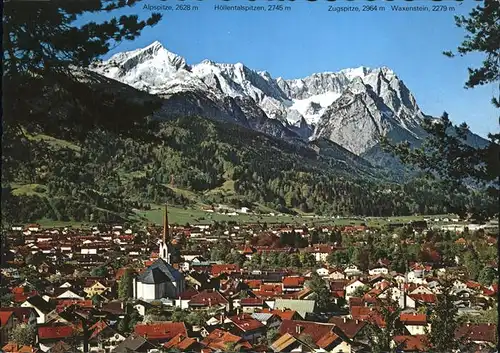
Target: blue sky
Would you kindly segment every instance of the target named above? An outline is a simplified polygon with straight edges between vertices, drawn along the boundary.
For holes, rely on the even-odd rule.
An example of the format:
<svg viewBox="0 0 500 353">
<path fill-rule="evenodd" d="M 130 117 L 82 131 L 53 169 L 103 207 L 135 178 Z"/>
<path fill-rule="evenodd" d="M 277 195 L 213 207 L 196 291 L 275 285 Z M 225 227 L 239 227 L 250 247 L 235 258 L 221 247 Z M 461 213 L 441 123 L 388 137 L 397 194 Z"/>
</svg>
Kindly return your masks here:
<svg viewBox="0 0 500 353">
<path fill-rule="evenodd" d="M 438 116 L 446 110 L 455 123 L 467 122 L 473 131 L 483 136 L 490 132 L 498 131 L 498 112 L 490 102 L 492 95 L 498 94 L 498 86 L 491 85 L 468 90 L 463 88 L 467 77 L 467 66 L 476 66 L 483 58 L 479 55 L 451 59 L 442 55 L 442 51 L 455 49 L 464 37 L 464 30 L 455 27 L 453 14 L 467 14 L 478 2 L 470 0 L 462 2 L 449 0 L 440 2 L 395 0 L 370 2 L 365 0 L 328 2 L 324 0 L 314 2 L 296 1 L 231 1 L 211 0 L 184 2 L 171 0 L 163 1 L 147 0 L 124 12 L 145 17 L 152 12 L 143 8 L 145 4 L 158 5 L 190 4 L 198 6 L 199 11 L 160 11 L 164 16 L 159 24 L 143 31 L 142 35 L 133 42 L 123 42 L 109 54 L 143 47 L 158 39 L 168 50 L 184 57 L 189 64 L 194 64 L 206 59 L 221 62 L 233 63 L 240 62 L 253 69 L 266 70 L 274 77 L 301 78 L 317 72 L 336 71 L 345 68 L 363 66 L 372 67 L 387 66 L 394 70 L 414 94 L 420 107 L 425 113 Z M 291 6 L 291 11 L 277 12 L 252 12 L 214 11 L 215 4 L 226 5 L 256 5 L 279 4 Z M 424 5 L 443 4 L 456 7 L 454 12 L 422 12 L 404 13 L 391 11 L 390 6 L 395 5 Z M 385 6 L 386 12 L 352 12 L 340 13 L 327 11 L 329 6 L 353 5 L 376 4 Z M 101 15 L 97 19 L 107 18 Z"/>
</svg>

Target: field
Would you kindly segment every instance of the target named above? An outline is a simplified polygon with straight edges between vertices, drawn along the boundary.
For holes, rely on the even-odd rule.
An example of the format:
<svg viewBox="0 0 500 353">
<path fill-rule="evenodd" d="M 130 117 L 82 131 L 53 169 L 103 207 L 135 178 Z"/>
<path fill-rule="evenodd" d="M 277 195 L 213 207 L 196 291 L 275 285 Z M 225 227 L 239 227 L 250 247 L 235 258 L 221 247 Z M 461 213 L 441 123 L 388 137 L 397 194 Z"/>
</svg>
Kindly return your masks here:
<svg viewBox="0 0 500 353">
<path fill-rule="evenodd" d="M 186 223 L 195 224 L 209 224 L 214 221 L 234 221 L 244 223 L 254 223 L 258 222 L 277 223 L 303 223 L 307 220 L 311 221 L 311 218 L 295 217 L 288 215 L 279 216 L 261 215 L 247 215 L 245 214 L 231 215 L 207 212 L 199 209 L 187 208 L 169 207 L 169 223 L 186 224 Z M 152 210 L 144 211 L 136 211 L 139 217 L 144 218 L 149 222 L 158 224 L 162 224 L 163 220 L 163 215 L 164 209 L 160 206 L 153 206 Z"/>
<path fill-rule="evenodd" d="M 414 220 L 422 220 L 426 217 L 435 218 L 453 218 L 456 216 L 450 215 L 416 216 L 404 216 L 384 218 L 380 217 L 336 218 L 311 214 L 305 214 L 296 209 L 297 215 L 277 214 L 276 212 L 262 205 L 255 205 L 258 210 L 265 214 L 247 214 L 239 213 L 235 215 L 223 214 L 216 212 L 208 212 L 202 209 L 204 205 L 195 201 L 194 206 L 185 208 L 179 207 L 169 206 L 169 223 L 183 225 L 188 224 L 209 224 L 214 221 L 223 222 L 233 221 L 239 223 L 257 223 L 257 222 L 270 224 L 317 225 L 336 225 L 340 226 L 365 224 L 374 227 L 380 227 L 389 223 L 407 223 Z M 133 210 L 134 214 L 130 219 L 132 221 L 137 221 L 142 224 L 154 224 L 161 225 L 163 222 L 163 216 L 164 208 L 160 205 L 151 205 L 151 210 Z M 36 222 L 45 227 L 59 227 L 70 226 L 78 228 L 90 228 L 91 224 L 84 222 L 67 221 L 67 222 L 45 219 L 41 219 Z M 22 194 L 36 194 L 43 195 L 45 191 L 44 185 L 32 184 L 24 185 L 12 185 L 15 193 Z M 189 199 L 196 200 L 196 196 L 188 191 L 170 187 L 177 193 L 181 193 Z M 226 185 L 226 191 L 230 193 L 230 185 Z M 275 216 L 270 214 L 274 212 Z"/>
<path fill-rule="evenodd" d="M 347 218 L 333 219 L 330 217 L 307 215 L 299 215 L 295 216 L 287 215 L 257 215 L 245 214 L 231 215 L 207 212 L 199 209 L 187 208 L 169 207 L 169 222 L 183 225 L 187 223 L 192 224 L 209 224 L 214 221 L 222 222 L 225 221 L 234 221 L 240 223 L 265 223 L 272 224 L 281 223 L 301 225 L 305 223 L 309 225 L 313 224 L 336 225 L 359 225 L 364 223 L 370 226 L 382 226 L 389 223 L 405 223 L 416 220 L 423 220 L 424 216 L 406 216 L 383 218 L 371 217 L 363 219 L 361 218 Z M 162 225 L 164 208 L 157 205 L 150 210 L 146 211 L 136 211 L 139 217 L 143 218 L 149 222 Z M 436 215 L 431 218 L 453 217 L 450 215 Z"/>
</svg>

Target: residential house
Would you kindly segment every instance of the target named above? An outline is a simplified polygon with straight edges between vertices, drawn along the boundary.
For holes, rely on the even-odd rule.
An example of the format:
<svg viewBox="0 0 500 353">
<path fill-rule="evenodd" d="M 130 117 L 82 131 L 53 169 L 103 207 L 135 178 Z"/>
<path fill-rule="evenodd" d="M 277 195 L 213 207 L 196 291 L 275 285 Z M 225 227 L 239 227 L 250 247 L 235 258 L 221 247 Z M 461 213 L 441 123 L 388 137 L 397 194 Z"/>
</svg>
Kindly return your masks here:
<svg viewBox="0 0 500 353">
<path fill-rule="evenodd" d="M 239 300 L 239 306 L 240 306 L 243 313 L 252 313 L 256 311 L 261 311 L 264 307 L 264 300 L 261 298 L 243 298 Z"/>
<path fill-rule="evenodd" d="M 322 323 L 307 321 L 298 321 L 284 320 L 280 326 L 279 331 L 280 335 L 289 335 L 298 340 L 301 347 L 306 340 L 306 345 L 313 343 L 313 347 L 318 347 L 323 352 L 338 353 L 351 351 L 351 346 L 348 339 L 346 339 L 344 334 L 340 330 L 336 329 L 336 325 L 328 323 Z M 273 343 L 271 346 L 275 351 L 284 352 L 288 352 L 295 351 L 298 347 L 294 349 L 289 345 L 285 348 L 287 340 L 291 343 L 294 341 L 290 336 L 286 341 L 280 344 Z M 309 350 L 310 347 L 306 347 L 306 351 L 316 352 L 319 350 Z M 303 338 L 308 336 L 308 341 Z"/>
<path fill-rule="evenodd" d="M 137 334 L 133 333 L 129 336 L 110 352 L 112 353 L 126 353 L 135 352 L 144 353 L 148 353 L 156 349 L 156 346 L 143 337 Z"/>
<path fill-rule="evenodd" d="M 240 269 L 239 265 L 235 264 L 212 264 L 210 269 L 210 273 L 212 277 L 217 277 L 224 273 L 225 274 L 230 274 L 239 273 Z"/>
<path fill-rule="evenodd" d="M 252 317 L 260 322 L 267 327 L 267 329 L 277 328 L 281 325 L 282 320 L 279 316 L 271 313 L 257 312 L 259 313 L 255 313 L 251 314 Z"/>
<path fill-rule="evenodd" d="M 328 275 L 328 279 L 331 280 L 341 280 L 345 279 L 345 275 L 343 271 L 341 269 L 335 268 L 334 269 L 330 269 L 330 271 Z"/>
<path fill-rule="evenodd" d="M 125 337 L 114 329 L 109 326 L 105 321 L 101 320 L 92 325 L 89 329 L 90 334 L 89 341 L 89 348 L 90 352 L 109 352 L 116 348 L 118 345 L 126 339 Z"/>
<path fill-rule="evenodd" d="M 81 341 L 81 337 L 79 328 L 69 323 L 53 323 L 55 324 L 42 325 L 37 328 L 37 341 L 40 345 L 40 348 L 44 351 L 46 351 L 53 347 L 57 342 L 62 341 L 66 343 L 71 343 L 75 344 Z"/>
<path fill-rule="evenodd" d="M 418 285 L 416 288 L 410 291 L 409 292 L 410 295 L 417 294 L 434 294 L 434 293 L 428 286 L 424 285 Z"/>
<path fill-rule="evenodd" d="M 473 324 L 467 323 L 459 327 L 455 333 L 456 339 L 465 341 L 469 343 L 473 343 L 481 346 L 494 347 L 498 345 L 498 336 L 497 325 L 489 323 L 485 324 Z"/>
<path fill-rule="evenodd" d="M 6 307 L 4 308 L 0 308 L 0 314 L 3 312 L 12 312 L 13 314 L 14 325 L 21 324 L 36 325 L 37 321 L 37 314 L 35 309 L 27 307 Z"/>
<path fill-rule="evenodd" d="M 64 290 L 61 294 L 57 295 L 56 299 L 66 299 L 79 300 L 83 300 L 84 298 L 84 297 L 78 294 L 74 289 L 61 288 L 59 288 Z"/>
<path fill-rule="evenodd" d="M 284 310 L 288 309 L 297 312 L 302 318 L 306 318 L 308 313 L 313 313 L 315 308 L 315 300 L 307 300 L 285 299 L 279 298 L 275 300 L 273 309 Z"/>
<path fill-rule="evenodd" d="M 38 353 L 39 349 L 29 345 L 20 345 L 16 343 L 11 342 L 2 347 L 1 348 L 1 352 L 10 353 Z"/>
<path fill-rule="evenodd" d="M 359 270 L 359 268 L 355 265 L 351 264 L 344 269 L 344 273 L 347 278 L 351 278 L 357 276 L 359 276 L 363 274 L 363 272 Z"/>
<path fill-rule="evenodd" d="M 435 304 L 437 299 L 435 294 L 409 294 L 408 297 L 412 299 L 415 303 L 415 308 L 418 308 L 423 306 L 428 307 Z"/>
<path fill-rule="evenodd" d="M 322 277 L 324 278 L 329 276 L 330 272 L 327 268 L 322 267 L 315 270 L 316 274 L 317 274 Z"/>
<path fill-rule="evenodd" d="M 290 276 L 288 277 L 284 277 L 282 281 L 282 289 L 284 293 L 287 293 L 299 291 L 303 289 L 305 281 L 305 278 L 301 276 Z"/>
<path fill-rule="evenodd" d="M 46 323 L 49 315 L 55 308 L 55 302 L 47 301 L 40 296 L 36 295 L 27 299 L 26 301 L 21 304 L 21 307 L 27 308 L 31 308 L 35 309 L 37 316 L 37 323 L 42 324 Z"/>
<path fill-rule="evenodd" d="M 338 280 L 332 280 L 329 282 L 331 294 L 332 297 L 334 302 L 338 304 L 342 303 L 345 299 L 345 291 L 344 289 L 348 280 L 340 279 Z"/>
<path fill-rule="evenodd" d="M 273 351 L 277 353 L 286 352 L 315 352 L 315 344 L 305 339 L 298 334 L 294 335 L 287 333 L 282 335 L 269 346 Z"/>
<path fill-rule="evenodd" d="M 110 301 L 102 304 L 100 308 L 100 312 L 105 315 L 110 320 L 118 320 L 123 318 L 126 314 L 126 306 L 124 302 L 117 300 L 113 300 L 115 301 Z"/>
<path fill-rule="evenodd" d="M 414 353 L 427 352 L 429 344 L 427 336 L 423 335 L 398 335 L 393 337 L 392 341 L 393 347 L 395 347 L 397 352 Z"/>
<path fill-rule="evenodd" d="M 179 308 L 184 310 L 189 308 L 189 303 L 193 297 L 199 293 L 198 291 L 192 288 L 189 288 L 184 291 L 175 299 L 175 303 L 174 305 Z"/>
<path fill-rule="evenodd" d="M 305 247 L 304 252 L 311 254 L 312 254 L 317 262 L 326 262 L 326 260 L 329 254 L 337 250 L 337 248 L 333 246 L 325 244 L 318 244 L 306 248 Z"/>
<path fill-rule="evenodd" d="M 262 313 L 275 315 L 280 318 L 281 321 L 286 320 L 299 320 L 303 318 L 294 310 L 276 309 L 276 310 L 265 309 L 260 312 Z"/>
<path fill-rule="evenodd" d="M 134 308 L 140 315 L 144 317 L 148 309 L 152 308 L 153 306 L 151 303 L 140 300 L 136 300 L 134 304 Z"/>
<path fill-rule="evenodd" d="M 365 287 L 365 283 L 364 283 L 360 280 L 356 278 L 353 279 L 345 284 L 345 289 L 344 287 L 345 295 L 345 299 L 348 301 L 356 291 L 358 288 L 362 288 Z"/>
<path fill-rule="evenodd" d="M 414 312 L 412 313 L 400 313 L 400 321 L 405 327 L 409 334 L 413 336 L 418 335 L 425 335 L 426 331 L 430 331 L 431 326 L 427 319 L 427 315 Z"/>
<path fill-rule="evenodd" d="M 95 295 L 103 295 L 103 294 L 111 292 L 111 287 L 105 284 L 105 282 L 101 280 L 92 280 L 87 283 L 84 288 L 84 289 L 85 294 L 86 292 L 87 298 L 91 298 Z"/>
<path fill-rule="evenodd" d="M 0 346 L 2 346 L 6 343 L 8 342 L 11 333 L 13 328 L 14 328 L 14 312 L 12 311 L 0 311 Z"/>
<path fill-rule="evenodd" d="M 328 322 L 336 325 L 344 334 L 348 339 L 355 341 L 362 341 L 369 337 L 369 332 L 367 332 L 367 322 L 348 318 L 349 317 L 341 317 L 335 316 L 330 318 Z"/>
<path fill-rule="evenodd" d="M 241 337 L 233 334 L 229 332 L 218 329 L 215 329 L 206 337 L 200 342 L 203 346 L 213 351 L 222 351 L 227 350 L 229 344 L 236 346 L 236 350 L 240 349 L 245 350 L 249 350 L 253 347 L 250 343 Z"/>
<path fill-rule="evenodd" d="M 178 334 L 169 341 L 162 346 L 169 351 L 190 352 L 198 352 L 202 350 L 202 345 L 194 338 L 190 338 L 181 334 Z"/>
<path fill-rule="evenodd" d="M 174 337 L 179 334 L 184 336 L 188 336 L 186 327 L 184 323 L 180 322 L 155 322 L 153 323 L 140 323 L 136 325 L 134 329 L 134 333 L 138 335 L 143 337 L 149 341 L 153 343 L 158 343 L 163 344 L 168 342 Z"/>
<path fill-rule="evenodd" d="M 230 331 L 234 334 L 243 338 L 243 339 L 256 344 L 258 338 L 264 335 L 266 330 L 266 326 L 248 314 L 239 314 L 228 318 L 234 326 Z"/>
<path fill-rule="evenodd" d="M 226 311 L 230 311 L 230 303 L 220 292 L 213 290 L 209 290 L 207 289 L 195 295 L 190 299 L 189 304 L 189 308 L 193 309 L 197 309 L 220 308 Z"/>
<path fill-rule="evenodd" d="M 370 276 L 379 275 L 386 275 L 390 272 L 389 271 L 387 267 L 375 267 L 371 269 L 370 268 L 368 272 Z"/>
</svg>

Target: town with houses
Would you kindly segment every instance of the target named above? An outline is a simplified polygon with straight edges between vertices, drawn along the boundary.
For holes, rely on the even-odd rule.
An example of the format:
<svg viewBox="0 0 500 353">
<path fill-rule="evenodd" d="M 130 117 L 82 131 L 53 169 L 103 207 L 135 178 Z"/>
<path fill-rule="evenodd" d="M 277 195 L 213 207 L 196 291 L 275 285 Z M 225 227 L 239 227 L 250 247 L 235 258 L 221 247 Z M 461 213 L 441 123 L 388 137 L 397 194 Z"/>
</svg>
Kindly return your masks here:
<svg viewBox="0 0 500 353">
<path fill-rule="evenodd" d="M 453 309 L 457 317 L 454 338 L 470 347 L 470 352 L 495 352 L 498 341 L 497 329 L 498 263 L 494 260 L 477 264 L 477 274 L 472 276 L 466 254 L 473 248 L 480 252 L 496 253 L 499 227 L 447 226 L 435 231 L 426 221 L 389 225 L 380 230 L 363 225 L 312 225 L 213 223 L 209 225 L 168 225 L 168 211 L 165 207 L 163 227 L 154 226 L 102 225 L 87 229 L 68 227 L 43 227 L 37 224 L 13 226 L 2 234 L 2 286 L 0 316 L 0 347 L 2 352 L 39 352 L 52 353 L 75 352 L 114 353 L 137 352 L 311 352 L 324 353 L 373 352 L 379 338 L 389 333 L 389 344 L 393 352 L 427 352 L 429 337 L 433 334 L 435 309 L 445 289 L 453 295 Z M 379 236 L 381 231 L 396 253 L 420 244 L 433 245 L 419 252 L 416 259 L 402 260 L 382 247 L 366 250 L 372 236 Z M 447 240 L 444 245 L 432 239 L 444 234 Z"/>
</svg>

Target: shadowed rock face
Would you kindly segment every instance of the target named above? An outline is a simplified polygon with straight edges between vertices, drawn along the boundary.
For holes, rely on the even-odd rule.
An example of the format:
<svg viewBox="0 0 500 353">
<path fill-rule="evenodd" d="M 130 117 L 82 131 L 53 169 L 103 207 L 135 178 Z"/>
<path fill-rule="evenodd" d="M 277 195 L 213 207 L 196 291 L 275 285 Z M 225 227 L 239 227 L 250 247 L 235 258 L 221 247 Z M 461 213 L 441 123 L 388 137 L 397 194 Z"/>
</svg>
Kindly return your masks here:
<svg viewBox="0 0 500 353">
<path fill-rule="evenodd" d="M 267 71 L 257 72 L 240 63 L 223 64 L 205 60 L 198 64 L 191 66 L 180 56 L 170 52 L 157 41 L 144 48 L 117 54 L 92 68 L 96 72 L 136 88 L 164 98 L 164 105 L 158 117 L 185 115 L 196 115 L 220 121 L 236 123 L 276 137 L 292 141 L 307 141 L 324 138 L 336 143 L 357 155 L 363 155 L 369 159 L 377 150 L 377 161 L 388 161 L 380 156 L 381 151 L 378 147 L 381 135 L 387 135 L 394 141 L 407 141 L 418 146 L 425 135 L 421 125 L 424 116 L 410 91 L 391 69 L 385 67 L 373 69 L 364 67 L 316 74 L 300 79 L 287 80 L 280 78 L 274 79 Z"/>
<path fill-rule="evenodd" d="M 379 143 L 380 137 L 386 135 L 395 141 L 402 141 L 407 140 L 414 144 L 426 134 L 420 126 L 423 116 L 411 95 L 399 97 L 402 93 L 389 89 L 384 90 L 378 89 L 381 94 L 374 91 L 373 86 L 355 80 L 338 99 L 323 114 L 314 133 L 314 137 L 323 137 L 338 143 L 357 155 L 361 155 Z M 380 75 L 375 83 L 378 88 L 387 83 L 384 76 Z"/>
</svg>

